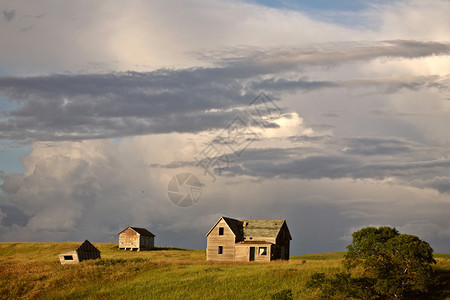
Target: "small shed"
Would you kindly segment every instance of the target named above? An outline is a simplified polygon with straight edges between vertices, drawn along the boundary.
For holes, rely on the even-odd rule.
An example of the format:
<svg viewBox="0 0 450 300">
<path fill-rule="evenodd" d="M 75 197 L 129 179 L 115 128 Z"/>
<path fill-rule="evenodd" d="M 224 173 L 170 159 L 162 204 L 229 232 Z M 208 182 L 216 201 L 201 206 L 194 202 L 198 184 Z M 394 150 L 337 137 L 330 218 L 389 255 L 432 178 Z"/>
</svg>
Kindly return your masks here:
<svg viewBox="0 0 450 300">
<path fill-rule="evenodd" d="M 85 240 L 76 250 L 58 254 L 61 264 L 76 264 L 84 260 L 95 259 L 99 259 L 101 258 L 100 253 L 100 251 L 91 243 L 87 240 Z"/>
<path fill-rule="evenodd" d="M 146 229 L 144 228 L 132 227 L 128 227 L 119 233 L 119 244 L 118 248 L 126 250 L 138 250 L 136 251 L 145 250 L 150 250 L 154 248 L 154 239 L 155 235 Z"/>
</svg>

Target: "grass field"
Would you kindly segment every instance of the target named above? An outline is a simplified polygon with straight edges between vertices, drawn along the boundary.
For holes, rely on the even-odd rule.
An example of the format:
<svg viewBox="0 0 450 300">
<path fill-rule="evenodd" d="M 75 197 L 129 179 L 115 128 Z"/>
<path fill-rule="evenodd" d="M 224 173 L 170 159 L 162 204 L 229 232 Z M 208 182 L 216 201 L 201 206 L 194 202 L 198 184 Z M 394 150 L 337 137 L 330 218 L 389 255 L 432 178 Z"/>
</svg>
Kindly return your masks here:
<svg viewBox="0 0 450 300">
<path fill-rule="evenodd" d="M 218 263 L 205 261 L 205 250 L 192 250 L 168 248 L 158 248 L 153 251 L 134 252 L 118 250 L 116 244 L 94 244 L 101 252 L 102 260 L 85 261 L 77 265 L 60 265 L 57 254 L 77 248 L 80 243 L 65 242 L 67 243 L 0 243 L 0 298 L 5 299 L 30 298 L 142 298 L 165 299 L 270 299 L 271 295 L 290 288 L 295 299 L 318 299 L 317 291 L 305 289 L 305 283 L 314 272 L 324 272 L 330 275 L 341 271 L 341 262 L 344 252 L 304 255 L 292 257 L 288 262 L 278 261 L 267 263 Z M 433 292 L 433 299 L 450 299 L 450 254 L 435 254 L 437 262 L 434 268 L 438 277 L 438 284 Z"/>
</svg>

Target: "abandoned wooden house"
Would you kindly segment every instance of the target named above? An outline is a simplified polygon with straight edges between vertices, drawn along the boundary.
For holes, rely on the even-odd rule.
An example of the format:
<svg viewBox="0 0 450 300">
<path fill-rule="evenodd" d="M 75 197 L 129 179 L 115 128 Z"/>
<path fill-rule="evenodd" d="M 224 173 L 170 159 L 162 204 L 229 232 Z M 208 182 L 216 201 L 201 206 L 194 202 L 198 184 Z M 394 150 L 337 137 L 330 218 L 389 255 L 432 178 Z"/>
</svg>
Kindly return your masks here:
<svg viewBox="0 0 450 300">
<path fill-rule="evenodd" d="M 58 254 L 61 264 L 76 264 L 82 261 L 92 259 L 99 259 L 101 258 L 100 253 L 100 251 L 91 243 L 87 240 L 85 240 L 76 250 Z"/>
<path fill-rule="evenodd" d="M 155 235 L 146 229 L 144 228 L 132 227 L 128 227 L 119 233 L 119 244 L 118 248 L 126 250 L 138 250 L 136 251 L 145 250 L 150 250 L 154 248 L 154 239 Z"/>
<path fill-rule="evenodd" d="M 268 261 L 280 259 L 285 260 L 289 260 L 289 253 L 291 236 L 285 220 L 241 220 L 225 217 L 221 217 L 206 235 L 207 239 L 207 260 L 226 261 Z"/>
</svg>

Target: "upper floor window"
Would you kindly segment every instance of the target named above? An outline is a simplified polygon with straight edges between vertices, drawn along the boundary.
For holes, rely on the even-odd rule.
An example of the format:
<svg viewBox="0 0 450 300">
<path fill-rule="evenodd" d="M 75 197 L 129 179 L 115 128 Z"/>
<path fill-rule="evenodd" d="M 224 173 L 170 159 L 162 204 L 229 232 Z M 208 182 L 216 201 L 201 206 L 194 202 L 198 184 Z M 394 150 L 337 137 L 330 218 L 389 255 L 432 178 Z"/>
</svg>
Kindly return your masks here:
<svg viewBox="0 0 450 300">
<path fill-rule="evenodd" d="M 224 227 L 219 227 L 219 235 L 224 235 Z"/>
</svg>

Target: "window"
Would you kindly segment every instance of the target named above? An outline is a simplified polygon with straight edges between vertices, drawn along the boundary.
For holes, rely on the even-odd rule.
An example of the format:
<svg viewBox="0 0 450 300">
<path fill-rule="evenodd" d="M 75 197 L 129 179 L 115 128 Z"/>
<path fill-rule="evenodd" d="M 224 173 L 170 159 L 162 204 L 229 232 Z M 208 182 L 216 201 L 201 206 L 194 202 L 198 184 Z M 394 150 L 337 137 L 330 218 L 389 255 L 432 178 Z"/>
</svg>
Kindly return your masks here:
<svg viewBox="0 0 450 300">
<path fill-rule="evenodd" d="M 267 247 L 259 247 L 259 254 L 262 255 L 267 255 Z"/>
<path fill-rule="evenodd" d="M 64 260 L 73 260 L 73 256 L 71 255 L 65 255 L 64 258 Z"/>
<path fill-rule="evenodd" d="M 219 235 L 224 235 L 224 227 L 219 227 Z"/>
<path fill-rule="evenodd" d="M 223 246 L 218 246 L 218 254 L 223 254 Z"/>
</svg>

